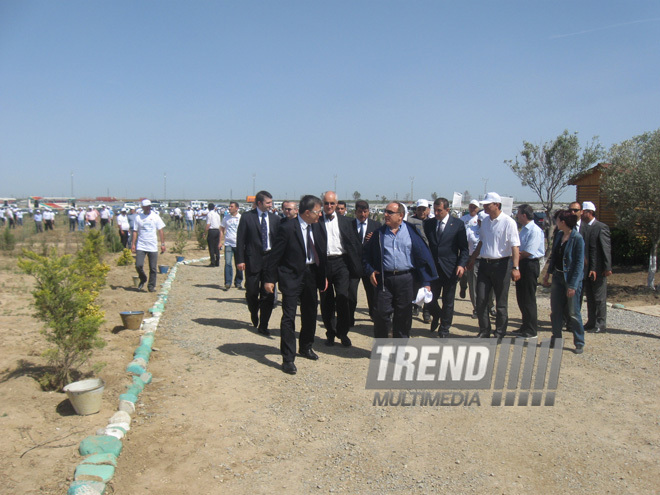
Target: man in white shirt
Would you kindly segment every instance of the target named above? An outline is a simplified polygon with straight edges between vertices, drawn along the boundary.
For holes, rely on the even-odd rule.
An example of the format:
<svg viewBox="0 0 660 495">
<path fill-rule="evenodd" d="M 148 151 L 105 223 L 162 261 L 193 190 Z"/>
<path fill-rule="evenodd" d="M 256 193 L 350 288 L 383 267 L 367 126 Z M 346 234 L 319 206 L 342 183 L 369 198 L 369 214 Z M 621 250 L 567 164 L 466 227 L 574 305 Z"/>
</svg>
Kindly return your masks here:
<svg viewBox="0 0 660 495">
<path fill-rule="evenodd" d="M 160 252 L 164 253 L 166 249 L 163 229 L 165 225 L 161 217 L 151 210 L 151 201 L 145 198 L 142 202 L 142 212 L 137 215 L 135 220 L 131 251 L 136 255 L 136 270 L 140 278 L 140 283 L 137 290 L 142 290 L 147 279 L 144 269 L 144 258 L 148 255 L 149 263 L 149 267 L 148 288 L 149 292 L 156 292 L 158 249 L 158 237 L 160 237 Z"/>
<path fill-rule="evenodd" d="M 129 235 L 130 227 L 127 215 L 127 211 L 126 208 L 122 208 L 119 215 L 117 216 L 117 220 L 121 242 L 124 248 L 126 248 L 128 244 L 128 239 Z"/>
<path fill-rule="evenodd" d="M 86 214 L 85 209 L 79 206 L 77 219 L 78 223 L 78 231 L 84 231 Z"/>
<path fill-rule="evenodd" d="M 508 323 L 508 295 L 511 278 L 515 281 L 520 279 L 519 256 L 520 238 L 515 220 L 502 212 L 501 205 L 502 201 L 500 195 L 494 192 L 486 193 L 481 203 L 489 216 L 482 221 L 480 232 L 480 240 L 468 263 L 468 268 L 472 268 L 476 259 L 480 256 L 479 267 L 477 279 L 477 313 L 479 324 L 479 332 L 478 337 L 486 338 L 490 337 L 492 329 L 487 306 L 487 297 L 491 289 L 494 290 L 496 305 L 496 326 L 494 334 L 500 340 L 505 336 Z"/>
<path fill-rule="evenodd" d="M 69 232 L 73 232 L 77 229 L 76 228 L 78 213 L 74 206 L 70 207 L 68 211 L 69 227 Z"/>
<path fill-rule="evenodd" d="M 210 258 L 211 258 L 209 267 L 218 267 L 219 263 L 221 244 L 220 245 L 221 238 L 220 234 L 221 220 L 220 216 L 216 211 L 214 203 L 209 203 L 209 210 L 207 214 L 207 221 L 205 230 Z"/>
<path fill-rule="evenodd" d="M 233 276 L 233 270 L 234 254 L 236 249 L 237 231 L 241 216 L 239 212 L 239 206 L 237 202 L 233 201 L 229 205 L 228 214 L 223 218 L 221 226 L 221 233 L 224 240 L 225 254 L 225 291 L 229 290 L 232 284 Z M 236 277 L 233 283 L 237 289 L 241 289 L 243 280 L 243 271 L 236 269 Z"/>
<path fill-rule="evenodd" d="M 478 227 L 478 215 L 480 208 L 480 204 L 478 200 L 474 199 L 469 203 L 468 208 L 469 212 L 461 217 L 466 229 L 466 234 L 468 234 L 468 240 L 470 247 L 470 253 L 471 255 L 476 247 L 476 242 L 473 247 L 470 242 L 469 235 L 470 231 L 474 232 Z M 464 276 L 460 278 L 459 282 L 460 286 L 460 298 L 465 298 L 469 287 L 470 292 L 470 296 L 473 306 L 475 301 L 474 294 L 476 287 L 476 280 L 474 276 L 474 270 L 466 270 Z M 469 285 L 471 281 L 473 284 Z"/>
<path fill-rule="evenodd" d="M 102 231 L 109 222 L 110 218 L 109 208 L 105 205 L 101 205 L 100 218 L 100 227 Z"/>
<path fill-rule="evenodd" d="M 186 227 L 187 231 L 192 231 L 193 229 L 195 214 L 191 206 L 188 206 L 185 212 L 185 217 Z"/>
<path fill-rule="evenodd" d="M 33 218 L 35 222 L 35 228 L 37 233 L 41 233 L 44 231 L 43 226 L 43 215 L 39 209 L 36 209 L 34 212 Z"/>
</svg>

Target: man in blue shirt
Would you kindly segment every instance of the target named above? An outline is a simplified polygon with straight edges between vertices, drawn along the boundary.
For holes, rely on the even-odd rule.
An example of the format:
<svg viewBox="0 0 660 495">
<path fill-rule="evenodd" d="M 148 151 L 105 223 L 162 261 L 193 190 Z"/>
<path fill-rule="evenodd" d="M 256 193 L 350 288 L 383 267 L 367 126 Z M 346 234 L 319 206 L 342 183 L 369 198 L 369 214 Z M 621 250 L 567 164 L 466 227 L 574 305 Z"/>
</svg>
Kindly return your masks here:
<svg viewBox="0 0 660 495">
<path fill-rule="evenodd" d="M 522 315 L 522 324 L 519 330 L 511 334 L 525 338 L 536 338 L 538 329 L 536 293 L 540 271 L 540 260 L 545 254 L 545 241 L 543 232 L 533 220 L 533 209 L 527 203 L 518 207 L 517 219 L 522 228 L 519 235 L 520 239 L 520 278 L 516 283 L 516 293 L 518 305 Z"/>
<path fill-rule="evenodd" d="M 438 278 L 433 257 L 416 228 L 404 221 L 405 208 L 401 203 L 391 202 L 385 210 L 385 225 L 376 230 L 371 241 L 364 246 L 363 257 L 364 274 L 369 277 L 372 284 L 375 288 L 374 332 L 375 338 L 387 338 L 389 333 L 389 323 L 391 317 L 393 338 L 409 338 L 412 324 L 412 302 L 418 289 L 424 287 L 430 291 L 431 281 Z"/>
</svg>

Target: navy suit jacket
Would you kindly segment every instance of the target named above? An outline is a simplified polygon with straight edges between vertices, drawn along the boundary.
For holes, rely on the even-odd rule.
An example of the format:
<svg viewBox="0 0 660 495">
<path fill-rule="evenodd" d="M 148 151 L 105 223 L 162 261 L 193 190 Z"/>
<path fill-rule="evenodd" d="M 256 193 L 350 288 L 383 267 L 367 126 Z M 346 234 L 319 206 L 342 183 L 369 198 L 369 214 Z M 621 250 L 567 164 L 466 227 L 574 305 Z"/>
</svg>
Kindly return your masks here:
<svg viewBox="0 0 660 495">
<path fill-rule="evenodd" d="M 259 210 L 256 208 L 241 215 L 237 231 L 236 264 L 246 263 L 246 272 L 252 274 L 259 272 L 264 268 L 263 263 L 263 253 L 261 237 L 261 230 L 259 220 Z M 280 216 L 268 211 L 269 229 L 269 240 L 272 248 L 281 221 Z"/>
<path fill-rule="evenodd" d="M 306 253 L 301 226 L 298 218 L 285 221 L 278 230 L 269 260 L 265 280 L 270 283 L 278 282 L 280 290 L 284 293 L 290 293 L 294 291 L 301 285 L 306 267 Z M 319 259 L 316 282 L 319 289 L 325 290 L 325 269 L 327 257 L 327 248 L 319 224 L 312 224 L 312 233 L 314 242 Z"/>
<path fill-rule="evenodd" d="M 457 266 L 465 267 L 469 258 L 469 250 L 464 221 L 450 215 L 442 235 L 437 235 L 437 228 L 438 222 L 437 218 L 427 219 L 424 223 L 424 228 L 432 255 L 439 271 L 441 270 L 449 279 L 455 275 Z"/>
</svg>

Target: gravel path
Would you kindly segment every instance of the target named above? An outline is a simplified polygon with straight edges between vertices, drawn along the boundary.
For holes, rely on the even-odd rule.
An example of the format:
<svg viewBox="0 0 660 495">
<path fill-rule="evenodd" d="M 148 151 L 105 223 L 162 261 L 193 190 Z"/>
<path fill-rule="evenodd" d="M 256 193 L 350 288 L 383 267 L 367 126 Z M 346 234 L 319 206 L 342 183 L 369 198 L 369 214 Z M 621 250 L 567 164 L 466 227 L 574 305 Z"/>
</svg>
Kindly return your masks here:
<svg viewBox="0 0 660 495">
<path fill-rule="evenodd" d="M 373 392 L 364 389 L 373 333 L 361 303 L 351 349 L 323 346 L 323 324 L 317 325 L 317 363 L 297 358 L 298 374 L 292 377 L 281 373 L 278 331 L 270 338 L 263 337 L 247 324 L 249 317 L 242 290 L 221 291 L 222 269 L 191 265 L 180 268 L 158 333 L 150 367 L 155 381 L 144 394 L 112 487 L 118 493 L 314 493 L 380 494 L 385 493 L 558 493 L 655 493 L 660 483 L 660 412 L 657 364 L 660 357 L 660 319 L 622 310 L 610 310 L 609 319 L 610 334 L 587 336 L 587 351 L 581 356 L 565 351 L 555 407 L 491 407 L 486 400 L 481 406 L 441 407 L 390 407 L 373 405 Z M 458 299 L 455 335 L 474 336 L 477 330 L 468 302 Z M 549 337 L 548 296 L 540 295 L 539 306 L 544 338 Z M 429 336 L 427 326 L 416 319 L 412 336 Z M 513 291 L 510 300 L 512 330 L 519 321 Z M 271 319 L 271 328 L 278 328 L 281 312 L 278 306 Z"/>
</svg>

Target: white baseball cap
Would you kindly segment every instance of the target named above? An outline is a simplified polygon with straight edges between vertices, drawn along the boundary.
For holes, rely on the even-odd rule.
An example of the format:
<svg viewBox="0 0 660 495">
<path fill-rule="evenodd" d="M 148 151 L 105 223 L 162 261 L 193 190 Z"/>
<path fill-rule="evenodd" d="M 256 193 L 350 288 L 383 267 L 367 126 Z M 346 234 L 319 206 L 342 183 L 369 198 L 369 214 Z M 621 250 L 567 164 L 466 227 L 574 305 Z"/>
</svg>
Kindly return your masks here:
<svg viewBox="0 0 660 495">
<path fill-rule="evenodd" d="M 151 202 L 149 199 L 145 199 L 143 200 L 142 200 L 141 204 L 143 207 L 150 206 L 151 206 L 152 203 Z"/>
<path fill-rule="evenodd" d="M 468 204 L 472 205 L 476 205 L 475 206 L 479 207 L 481 206 L 479 201 L 475 199 L 474 199 Z"/>
<path fill-rule="evenodd" d="M 499 194 L 495 192 L 490 192 L 485 195 L 484 199 L 479 202 L 483 205 L 493 203 L 502 203 L 502 200 Z"/>
<path fill-rule="evenodd" d="M 595 212 L 596 210 L 596 208 L 593 202 L 588 201 L 584 201 L 586 202 L 583 202 L 582 207 L 583 210 L 590 210 Z"/>
<path fill-rule="evenodd" d="M 425 207 L 428 208 L 429 206 L 429 202 L 425 199 L 418 199 L 416 205 L 417 208 L 421 207 Z"/>
</svg>

